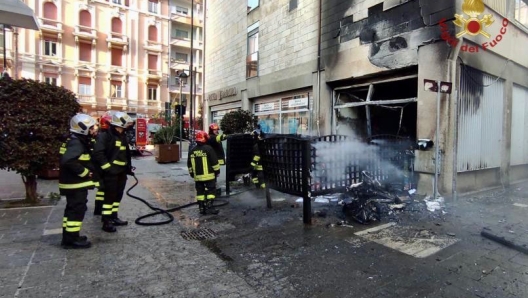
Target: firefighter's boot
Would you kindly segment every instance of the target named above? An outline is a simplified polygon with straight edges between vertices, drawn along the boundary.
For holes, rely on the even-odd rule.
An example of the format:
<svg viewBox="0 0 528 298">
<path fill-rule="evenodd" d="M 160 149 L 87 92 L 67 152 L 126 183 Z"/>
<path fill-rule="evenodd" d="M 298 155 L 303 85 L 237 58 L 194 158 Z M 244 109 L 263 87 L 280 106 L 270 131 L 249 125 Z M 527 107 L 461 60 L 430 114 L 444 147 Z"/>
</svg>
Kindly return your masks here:
<svg viewBox="0 0 528 298">
<path fill-rule="evenodd" d="M 87 240 L 87 236 L 79 236 L 79 232 L 65 232 L 62 239 L 61 246 L 65 249 L 83 249 L 91 247 L 91 242 Z"/>
<path fill-rule="evenodd" d="M 128 225 L 128 221 L 125 221 L 118 218 L 117 212 L 114 212 L 112 215 L 112 219 L 114 226 L 123 226 Z"/>
<path fill-rule="evenodd" d="M 215 215 L 219 213 L 219 210 L 214 207 L 213 204 L 213 200 L 207 200 L 206 207 L 206 213 L 209 214 Z"/>
<path fill-rule="evenodd" d="M 102 230 L 106 232 L 111 233 L 116 232 L 116 228 L 115 228 L 113 220 L 109 218 L 104 218 L 103 221 L 103 225 Z"/>
<path fill-rule="evenodd" d="M 200 214 L 205 215 L 206 213 L 205 202 L 203 201 L 198 201 L 199 208 L 199 212 Z"/>
</svg>

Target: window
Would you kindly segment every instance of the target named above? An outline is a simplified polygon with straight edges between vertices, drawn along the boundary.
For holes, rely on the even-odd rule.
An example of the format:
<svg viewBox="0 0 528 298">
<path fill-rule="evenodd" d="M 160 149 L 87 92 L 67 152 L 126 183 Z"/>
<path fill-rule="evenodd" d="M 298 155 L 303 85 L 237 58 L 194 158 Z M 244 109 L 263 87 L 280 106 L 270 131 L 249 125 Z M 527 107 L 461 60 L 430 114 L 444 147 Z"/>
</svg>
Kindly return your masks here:
<svg viewBox="0 0 528 298">
<path fill-rule="evenodd" d="M 259 23 L 257 22 L 249 27 L 248 30 L 247 51 L 246 64 L 246 78 L 250 78 L 258 76 L 258 29 Z"/>
<path fill-rule="evenodd" d="M 56 86 L 57 84 L 57 78 L 55 77 L 45 77 L 45 83 Z"/>
<path fill-rule="evenodd" d="M 188 54 L 182 53 L 175 53 L 174 58 L 174 60 L 179 62 L 183 62 L 187 63 L 188 61 Z"/>
<path fill-rule="evenodd" d="M 172 36 L 172 38 L 181 39 L 188 39 L 189 37 L 189 32 L 184 30 L 177 29 L 173 29 Z"/>
<path fill-rule="evenodd" d="M 289 11 L 291 11 L 297 8 L 298 2 L 297 0 L 290 0 L 289 7 Z"/>
<path fill-rule="evenodd" d="M 518 22 L 527 27 L 528 27 L 528 0 L 515 0 L 515 18 Z"/>
<path fill-rule="evenodd" d="M 78 91 L 79 95 L 92 95 L 91 84 L 91 78 L 87 77 L 79 77 L 79 89 Z"/>
<path fill-rule="evenodd" d="M 114 98 L 122 98 L 122 86 L 120 81 L 112 81 L 111 84 L 111 97 Z"/>
<path fill-rule="evenodd" d="M 123 49 L 119 48 L 112 48 L 111 51 L 111 65 L 114 66 L 122 66 L 123 54 Z"/>
<path fill-rule="evenodd" d="M 152 13 L 158 13 L 158 0 L 149 0 L 148 3 L 148 11 Z"/>
<path fill-rule="evenodd" d="M 3 30 L 0 30 L 0 46 L 3 47 L 4 43 L 4 39 Z"/>
<path fill-rule="evenodd" d="M 121 5 L 121 0 L 113 0 L 111 1 L 115 4 L 117 4 Z"/>
<path fill-rule="evenodd" d="M 174 9 L 173 7 L 173 12 L 178 14 L 185 15 L 185 16 L 189 14 L 188 12 L 188 8 L 177 6 Z"/>
<path fill-rule="evenodd" d="M 57 44 L 55 41 L 45 40 L 44 43 L 44 55 L 49 56 L 56 56 L 57 54 Z"/>
<path fill-rule="evenodd" d="M 79 60 L 82 61 L 91 62 L 91 51 L 92 45 L 88 43 L 79 43 Z"/>
<path fill-rule="evenodd" d="M 151 85 L 148 88 L 148 100 L 157 100 L 157 86 Z"/>
<path fill-rule="evenodd" d="M 247 3 L 247 11 L 248 13 L 259 6 L 259 0 L 248 0 Z"/>
</svg>

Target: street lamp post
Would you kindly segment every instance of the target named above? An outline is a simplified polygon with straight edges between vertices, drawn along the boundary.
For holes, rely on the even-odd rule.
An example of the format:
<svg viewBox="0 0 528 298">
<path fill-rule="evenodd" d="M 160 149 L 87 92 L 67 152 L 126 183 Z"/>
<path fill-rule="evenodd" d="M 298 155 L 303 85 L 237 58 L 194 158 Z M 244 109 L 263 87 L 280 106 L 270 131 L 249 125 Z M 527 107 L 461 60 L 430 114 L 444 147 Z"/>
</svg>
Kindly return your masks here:
<svg viewBox="0 0 528 298">
<path fill-rule="evenodd" d="M 183 125 L 182 104 L 183 97 L 182 88 L 184 84 L 186 84 L 188 76 L 185 72 L 182 71 L 178 76 L 179 77 L 180 89 L 180 96 L 179 109 L 178 113 L 180 118 L 179 127 L 180 132 L 179 137 L 180 141 L 179 142 L 179 156 L 181 160 L 182 158 L 182 136 L 183 128 L 182 130 Z"/>
</svg>

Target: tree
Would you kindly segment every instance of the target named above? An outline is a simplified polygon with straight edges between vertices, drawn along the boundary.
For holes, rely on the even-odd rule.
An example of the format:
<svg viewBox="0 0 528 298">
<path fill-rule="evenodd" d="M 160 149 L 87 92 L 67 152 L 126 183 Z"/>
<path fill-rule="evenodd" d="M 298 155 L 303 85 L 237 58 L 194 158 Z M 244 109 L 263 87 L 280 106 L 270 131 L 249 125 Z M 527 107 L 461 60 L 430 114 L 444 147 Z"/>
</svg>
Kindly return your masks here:
<svg viewBox="0 0 528 298">
<path fill-rule="evenodd" d="M 244 133 L 248 133 L 252 131 L 255 127 L 254 118 L 253 114 L 251 112 L 244 110 L 235 110 L 237 111 L 232 111 L 224 115 L 220 123 L 220 127 L 224 134 Z"/>
<path fill-rule="evenodd" d="M 58 165 L 59 151 L 61 145 L 69 131 L 69 120 L 81 109 L 74 93 L 64 88 L 46 83 L 28 79 L 12 80 L 1 79 L 0 84 L 0 169 L 5 169 L 16 172 L 22 176 L 26 192 L 26 201 L 33 204 L 38 202 L 37 187 L 37 175 L 41 170 L 54 168 Z"/>
</svg>

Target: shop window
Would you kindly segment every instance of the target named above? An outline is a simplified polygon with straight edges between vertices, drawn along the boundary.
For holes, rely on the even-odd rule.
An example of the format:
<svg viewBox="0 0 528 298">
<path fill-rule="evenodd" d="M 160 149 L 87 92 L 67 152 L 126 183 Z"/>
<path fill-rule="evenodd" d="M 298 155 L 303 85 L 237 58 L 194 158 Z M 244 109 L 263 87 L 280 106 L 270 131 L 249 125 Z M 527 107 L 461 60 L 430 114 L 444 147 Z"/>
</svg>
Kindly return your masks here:
<svg viewBox="0 0 528 298">
<path fill-rule="evenodd" d="M 188 61 L 188 54 L 184 53 L 180 53 L 176 52 L 173 57 L 174 60 L 181 63 L 187 63 Z"/>
<path fill-rule="evenodd" d="M 114 98 L 123 98 L 122 87 L 122 82 L 120 81 L 112 81 L 111 84 L 111 97 Z"/>
<path fill-rule="evenodd" d="M 44 40 L 44 55 L 49 56 L 56 56 L 57 54 L 57 43 L 56 41 L 48 40 Z"/>
<path fill-rule="evenodd" d="M 158 87 L 154 85 L 149 85 L 148 88 L 148 100 L 158 100 L 157 95 L 157 91 Z"/>
<path fill-rule="evenodd" d="M 248 0 L 247 3 L 247 11 L 248 13 L 259 6 L 259 0 Z"/>
<path fill-rule="evenodd" d="M 159 5 L 158 0 L 149 0 L 148 3 L 148 11 L 152 13 L 158 13 Z"/>
<path fill-rule="evenodd" d="M 92 47 L 91 44 L 87 43 L 79 43 L 79 59 L 80 61 L 91 62 L 91 51 Z"/>
<path fill-rule="evenodd" d="M 515 19 L 521 24 L 527 27 L 528 27 L 528 0 L 515 0 Z"/>
<path fill-rule="evenodd" d="M 258 53 L 258 44 L 259 26 L 258 22 L 248 27 L 247 51 L 246 64 L 246 78 L 250 78 L 258 76 L 258 67 L 259 63 L 258 58 L 259 60 Z"/>
<path fill-rule="evenodd" d="M 79 77 L 79 86 L 78 91 L 79 95 L 92 95 L 92 93 L 91 78 L 87 77 Z"/>
</svg>

